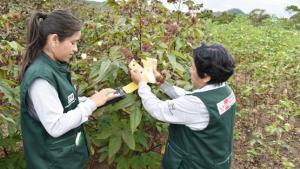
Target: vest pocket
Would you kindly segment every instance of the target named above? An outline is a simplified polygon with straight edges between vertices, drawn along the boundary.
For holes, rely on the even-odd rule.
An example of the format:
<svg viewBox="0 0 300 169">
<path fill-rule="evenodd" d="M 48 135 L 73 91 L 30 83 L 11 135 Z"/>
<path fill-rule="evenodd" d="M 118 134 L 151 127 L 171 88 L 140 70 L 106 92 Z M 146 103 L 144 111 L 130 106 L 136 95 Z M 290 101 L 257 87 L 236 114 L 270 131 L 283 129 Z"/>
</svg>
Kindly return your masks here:
<svg viewBox="0 0 300 169">
<path fill-rule="evenodd" d="M 183 151 L 174 144 L 173 144 L 169 141 L 167 144 L 166 150 L 163 159 L 163 169 L 187 169 L 189 168 L 188 159 L 188 154 Z"/>
<path fill-rule="evenodd" d="M 82 133 L 82 132 L 78 132 L 64 138 L 59 139 L 54 141 L 53 140 L 51 144 L 50 142 L 49 149 L 52 150 L 57 150 L 64 151 L 64 149 L 68 150 L 69 151 L 83 152 L 85 150 L 86 146 L 83 134 Z M 81 133 L 80 136 L 79 133 Z M 81 137 L 78 137 L 79 136 Z"/>
<path fill-rule="evenodd" d="M 58 140 L 53 141 L 49 146 L 49 152 L 52 158 L 51 168 L 56 169 L 71 169 L 69 168 L 76 169 L 82 169 L 85 161 L 87 158 L 87 148 L 85 142 L 80 142 L 80 144 L 76 144 L 76 138 L 77 134 L 73 134 L 69 136 Z"/>
<path fill-rule="evenodd" d="M 215 163 L 215 168 L 218 169 L 230 169 L 231 163 L 231 154 L 225 158 L 226 159 L 220 162 Z"/>
</svg>

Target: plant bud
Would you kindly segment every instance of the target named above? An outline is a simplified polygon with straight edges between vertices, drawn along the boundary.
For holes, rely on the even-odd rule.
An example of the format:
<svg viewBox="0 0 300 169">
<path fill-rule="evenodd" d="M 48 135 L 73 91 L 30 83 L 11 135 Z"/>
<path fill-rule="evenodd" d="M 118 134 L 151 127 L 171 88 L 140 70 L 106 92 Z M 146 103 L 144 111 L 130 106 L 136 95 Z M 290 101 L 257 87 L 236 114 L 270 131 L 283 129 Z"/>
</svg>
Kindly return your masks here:
<svg viewBox="0 0 300 169">
<path fill-rule="evenodd" d="M 145 44 L 142 46 L 142 50 L 145 52 L 150 52 L 151 50 L 151 45 L 149 44 Z"/>
<path fill-rule="evenodd" d="M 145 19 L 141 19 L 141 22 L 142 26 L 147 26 L 149 24 L 148 20 L 144 18 Z"/>
<path fill-rule="evenodd" d="M 124 47 L 123 47 L 121 48 L 120 49 L 121 54 L 127 59 L 128 63 L 129 62 L 133 59 L 133 55 L 131 51 L 128 49 Z"/>
<path fill-rule="evenodd" d="M 103 42 L 104 41 L 98 41 L 98 44 L 97 42 L 98 46 L 102 46 Z"/>
<path fill-rule="evenodd" d="M 192 23 L 193 25 L 197 24 L 197 18 L 196 17 L 192 17 L 191 21 L 192 19 Z"/>
<path fill-rule="evenodd" d="M 177 25 L 173 23 L 169 23 L 166 28 L 168 33 L 169 31 L 171 34 L 175 34 L 177 31 Z"/>
<path fill-rule="evenodd" d="M 85 60 L 87 58 L 87 54 L 86 53 L 82 53 L 81 56 L 81 58 Z"/>
</svg>

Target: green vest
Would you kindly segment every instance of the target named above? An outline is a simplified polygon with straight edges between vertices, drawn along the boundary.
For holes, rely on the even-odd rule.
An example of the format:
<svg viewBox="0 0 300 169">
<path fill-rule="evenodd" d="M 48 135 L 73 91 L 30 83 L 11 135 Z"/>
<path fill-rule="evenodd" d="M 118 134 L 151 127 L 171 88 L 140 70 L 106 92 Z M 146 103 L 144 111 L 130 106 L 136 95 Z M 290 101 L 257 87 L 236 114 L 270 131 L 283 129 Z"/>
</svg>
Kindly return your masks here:
<svg viewBox="0 0 300 169">
<path fill-rule="evenodd" d="M 163 160 L 162 164 L 164 169 L 230 169 L 232 148 L 233 136 L 234 120 L 236 109 L 235 97 L 231 89 L 226 85 L 216 89 L 203 92 L 192 93 L 191 95 L 198 97 L 205 105 L 209 113 L 209 124 L 204 130 L 198 131 L 194 131 L 184 125 L 171 124 L 169 128 L 169 136 Z"/>
<path fill-rule="evenodd" d="M 85 161 L 88 159 L 89 153 L 84 129 L 82 125 L 68 132 L 57 138 L 55 138 L 49 135 L 43 126 L 40 121 L 35 120 L 28 112 L 28 106 L 26 102 L 26 97 L 28 93 L 28 90 L 34 80 L 40 78 L 47 80 L 56 90 L 63 107 L 64 107 L 64 113 L 76 108 L 79 103 L 77 93 L 71 82 L 70 72 L 68 72 L 68 65 L 54 61 L 48 57 L 45 53 L 41 53 L 35 61 L 27 68 L 22 80 L 20 88 L 21 122 L 21 127 L 25 157 L 27 164 L 27 168 L 32 169 L 83 169 Z"/>
</svg>

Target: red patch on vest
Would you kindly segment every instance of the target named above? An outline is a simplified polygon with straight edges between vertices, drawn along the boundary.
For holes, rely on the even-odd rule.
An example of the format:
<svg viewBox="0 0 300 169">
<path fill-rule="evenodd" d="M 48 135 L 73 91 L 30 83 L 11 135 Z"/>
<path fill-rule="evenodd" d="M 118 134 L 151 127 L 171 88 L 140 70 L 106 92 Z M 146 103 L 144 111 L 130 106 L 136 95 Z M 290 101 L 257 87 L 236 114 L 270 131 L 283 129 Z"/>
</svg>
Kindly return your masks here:
<svg viewBox="0 0 300 169">
<path fill-rule="evenodd" d="M 232 92 L 228 97 L 221 101 L 222 102 L 217 103 L 218 110 L 220 115 L 221 115 L 226 112 L 226 111 L 232 107 L 232 106 L 236 101 L 235 97 Z"/>
</svg>

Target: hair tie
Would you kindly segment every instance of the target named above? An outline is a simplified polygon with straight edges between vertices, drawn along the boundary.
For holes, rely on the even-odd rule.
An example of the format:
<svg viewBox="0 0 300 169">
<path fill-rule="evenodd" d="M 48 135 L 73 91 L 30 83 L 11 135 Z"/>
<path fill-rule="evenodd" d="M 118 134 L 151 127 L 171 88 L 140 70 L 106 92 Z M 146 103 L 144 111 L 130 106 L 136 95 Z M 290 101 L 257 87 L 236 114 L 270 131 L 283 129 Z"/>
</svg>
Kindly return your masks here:
<svg viewBox="0 0 300 169">
<path fill-rule="evenodd" d="M 45 20 L 48 16 L 47 14 L 41 14 L 40 17 L 41 18 Z"/>
<path fill-rule="evenodd" d="M 39 13 L 38 18 L 39 22 L 40 22 L 44 21 L 47 17 L 48 15 L 47 14 Z"/>
</svg>

